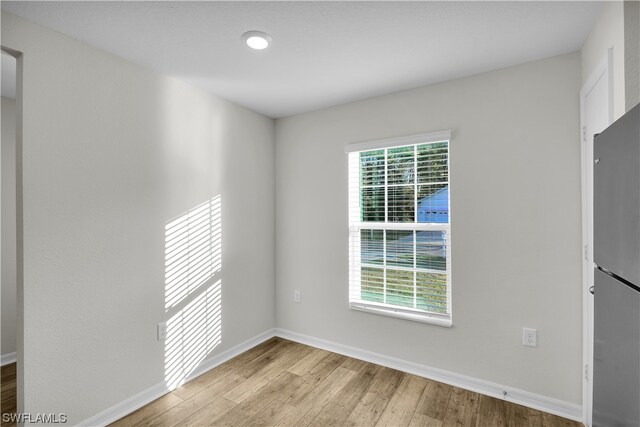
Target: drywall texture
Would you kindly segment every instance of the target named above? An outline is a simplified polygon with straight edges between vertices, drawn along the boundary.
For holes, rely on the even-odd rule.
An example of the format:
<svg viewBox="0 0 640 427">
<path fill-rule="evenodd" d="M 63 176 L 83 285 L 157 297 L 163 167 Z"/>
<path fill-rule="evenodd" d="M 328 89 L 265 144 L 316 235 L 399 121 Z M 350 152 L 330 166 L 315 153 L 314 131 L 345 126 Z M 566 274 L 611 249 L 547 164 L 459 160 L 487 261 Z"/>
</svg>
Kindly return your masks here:
<svg viewBox="0 0 640 427">
<path fill-rule="evenodd" d="M 581 274 L 580 172 L 579 119 L 580 56 L 575 53 L 497 71 L 277 120 L 276 125 L 276 313 L 278 327 L 304 334 L 513 387 L 574 403 L 581 402 L 582 313 Z M 451 192 L 453 328 L 447 328 L 350 310 L 348 306 L 348 254 L 347 157 L 343 147 L 349 143 L 451 129 Z M 522 345 L 522 327 L 538 328 L 538 348 L 529 348 Z M 293 302 L 293 289 L 301 290 L 302 303 Z"/>
<path fill-rule="evenodd" d="M 69 426 L 84 420 L 159 382 L 175 383 L 193 368 L 193 361 L 223 351 L 274 326 L 274 121 L 177 81 L 157 74 L 50 30 L 2 12 L 2 44 L 23 53 L 24 341 L 24 407 L 18 409 L 32 413 L 67 413 Z M 170 349 L 156 339 L 156 323 L 169 320 L 169 334 L 182 333 L 185 339 Z M 220 268 L 218 232 L 222 229 L 222 263 Z"/>
<path fill-rule="evenodd" d="M 640 102 L 640 1 L 624 1 L 624 22 L 625 44 L 625 87 L 626 111 L 628 111 Z"/>
<path fill-rule="evenodd" d="M 622 1 L 612 1 L 603 3 L 602 9 L 590 33 L 581 50 L 582 66 L 582 83 L 584 84 L 591 75 L 597 66 L 607 55 L 607 50 L 613 47 L 613 68 L 612 72 L 613 86 L 613 119 L 615 120 L 625 113 L 625 51 L 624 6 Z"/>
<path fill-rule="evenodd" d="M 1 97 L 1 140 L 0 155 L 2 163 L 0 171 L 1 175 L 1 277 L 1 330 L 0 353 L 5 355 L 16 351 L 16 332 L 17 328 L 16 305 L 16 199 L 15 161 L 16 157 L 15 149 L 16 133 L 16 103 L 14 99 Z"/>
</svg>

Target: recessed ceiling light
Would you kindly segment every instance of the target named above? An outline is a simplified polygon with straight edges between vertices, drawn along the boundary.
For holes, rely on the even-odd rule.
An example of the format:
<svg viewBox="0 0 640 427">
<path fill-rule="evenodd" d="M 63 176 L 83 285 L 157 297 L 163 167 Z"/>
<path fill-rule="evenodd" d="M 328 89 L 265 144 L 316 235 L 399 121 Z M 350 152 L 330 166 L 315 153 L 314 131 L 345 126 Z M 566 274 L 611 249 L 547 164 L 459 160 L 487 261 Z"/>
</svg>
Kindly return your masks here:
<svg viewBox="0 0 640 427">
<path fill-rule="evenodd" d="M 272 40 L 272 38 L 267 34 L 263 32 L 259 31 L 246 31 L 242 36 L 242 40 L 251 48 L 257 50 L 262 50 L 268 47 Z"/>
</svg>

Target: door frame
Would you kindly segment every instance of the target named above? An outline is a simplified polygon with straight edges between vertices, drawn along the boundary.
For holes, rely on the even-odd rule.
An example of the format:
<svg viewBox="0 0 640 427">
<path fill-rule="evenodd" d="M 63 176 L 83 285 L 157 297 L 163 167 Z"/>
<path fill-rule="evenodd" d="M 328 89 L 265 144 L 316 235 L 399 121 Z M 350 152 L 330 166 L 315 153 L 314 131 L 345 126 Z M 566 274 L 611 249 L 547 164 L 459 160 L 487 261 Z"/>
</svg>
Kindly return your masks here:
<svg viewBox="0 0 640 427">
<path fill-rule="evenodd" d="M 24 262 L 23 227 L 23 103 L 23 66 L 24 58 L 21 52 L 0 43 L 0 50 L 16 58 L 16 108 L 15 139 L 16 209 L 16 303 L 17 307 L 16 338 L 16 414 L 24 413 L 24 339 Z"/>
<path fill-rule="evenodd" d="M 585 101 L 587 96 L 604 77 L 607 84 L 607 98 L 608 124 L 613 123 L 613 48 L 608 48 L 606 53 L 595 69 L 584 84 L 580 92 L 581 183 L 582 201 L 582 278 L 583 312 L 583 330 L 582 401 L 583 421 L 586 426 L 592 426 L 593 387 L 592 389 L 593 369 L 593 304 L 590 298 L 589 289 L 593 284 L 593 160 L 593 138 L 589 138 L 586 133 Z"/>
</svg>

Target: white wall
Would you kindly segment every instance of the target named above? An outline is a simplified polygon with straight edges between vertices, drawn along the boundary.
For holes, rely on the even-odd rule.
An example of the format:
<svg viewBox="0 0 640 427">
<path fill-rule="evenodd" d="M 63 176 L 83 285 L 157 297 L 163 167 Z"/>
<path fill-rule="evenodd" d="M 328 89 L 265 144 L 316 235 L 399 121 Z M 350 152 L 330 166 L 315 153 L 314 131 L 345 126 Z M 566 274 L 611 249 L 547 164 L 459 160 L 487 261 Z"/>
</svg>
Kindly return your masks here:
<svg viewBox="0 0 640 427">
<path fill-rule="evenodd" d="M 282 119 L 276 120 L 276 310 L 278 327 L 544 395 L 572 403 L 581 403 L 582 337 L 579 108 L 580 54 L 574 53 L 519 66 Z M 452 329 L 349 310 L 348 293 L 347 158 L 343 146 L 348 143 L 443 130 L 451 129 L 451 190 L 453 325 Z M 538 328 L 538 348 L 522 347 L 522 327 Z M 301 289 L 302 303 L 293 303 L 293 289 Z"/>
<path fill-rule="evenodd" d="M 1 102 L 1 184 L 2 199 L 1 208 L 1 308 L 1 329 L 0 354 L 5 355 L 16 351 L 16 332 L 17 328 L 16 305 L 16 210 L 15 197 L 16 193 L 15 170 L 15 149 L 16 103 L 14 99 L 2 97 Z"/>
<path fill-rule="evenodd" d="M 67 412 L 71 426 L 165 379 L 165 347 L 156 340 L 156 323 L 169 319 L 201 293 L 202 288 L 165 313 L 165 224 L 202 202 L 220 195 L 222 206 L 222 270 L 203 289 L 222 279 L 222 342 L 212 352 L 218 353 L 274 326 L 274 122 L 267 118 L 182 83 L 158 74 L 2 11 L 2 44 L 23 53 L 24 336 L 23 366 L 24 374 L 24 412 Z"/>
<path fill-rule="evenodd" d="M 613 48 L 613 110 L 614 120 L 625 114 L 625 36 L 624 5 L 622 1 L 612 1 L 603 3 L 602 9 L 590 33 L 581 50 L 582 66 L 582 84 L 586 82 L 602 59 L 606 57 L 608 48 Z"/>
</svg>

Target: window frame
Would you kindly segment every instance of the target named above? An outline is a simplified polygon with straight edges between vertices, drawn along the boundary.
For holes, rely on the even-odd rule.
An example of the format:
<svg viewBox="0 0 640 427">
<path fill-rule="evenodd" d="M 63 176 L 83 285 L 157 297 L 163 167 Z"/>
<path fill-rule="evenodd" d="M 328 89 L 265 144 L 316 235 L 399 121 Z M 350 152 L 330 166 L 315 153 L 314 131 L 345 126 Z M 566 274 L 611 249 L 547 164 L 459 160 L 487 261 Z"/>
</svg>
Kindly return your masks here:
<svg viewBox="0 0 640 427">
<path fill-rule="evenodd" d="M 348 220 L 349 240 L 349 293 L 348 297 L 350 309 L 447 327 L 452 326 L 451 245 L 451 166 L 450 153 L 451 131 L 441 131 L 429 133 L 345 145 L 348 161 L 348 194 L 349 216 Z M 368 264 L 361 264 L 361 230 L 383 230 L 414 231 L 414 259 L 416 251 L 415 233 L 422 231 L 439 231 L 444 233 L 446 248 L 446 267 L 444 271 L 446 275 L 446 313 L 444 314 L 372 301 L 352 300 L 352 292 L 359 292 L 361 285 L 361 267 Z M 448 206 L 448 223 L 417 223 L 419 200 L 416 192 L 414 203 L 416 219 L 414 222 L 389 222 L 386 214 L 384 222 L 365 222 L 361 220 L 360 194 L 362 187 L 360 176 L 360 152 L 385 149 L 385 166 L 388 158 L 386 150 L 406 146 L 413 146 L 447 141 L 447 184 L 449 189 Z M 407 270 L 419 272 L 429 270 L 415 266 Z M 386 261 L 383 266 L 370 266 L 376 268 L 382 268 L 386 275 L 387 268 Z M 390 186 L 386 179 L 383 187 L 386 193 Z M 390 266 L 392 270 L 402 270 L 402 267 Z M 388 208 L 388 202 L 385 196 L 385 213 Z M 414 298 L 416 298 L 417 289 L 414 281 Z M 433 270 L 433 273 L 443 273 L 443 270 Z M 382 249 L 386 255 L 386 248 Z"/>
</svg>

